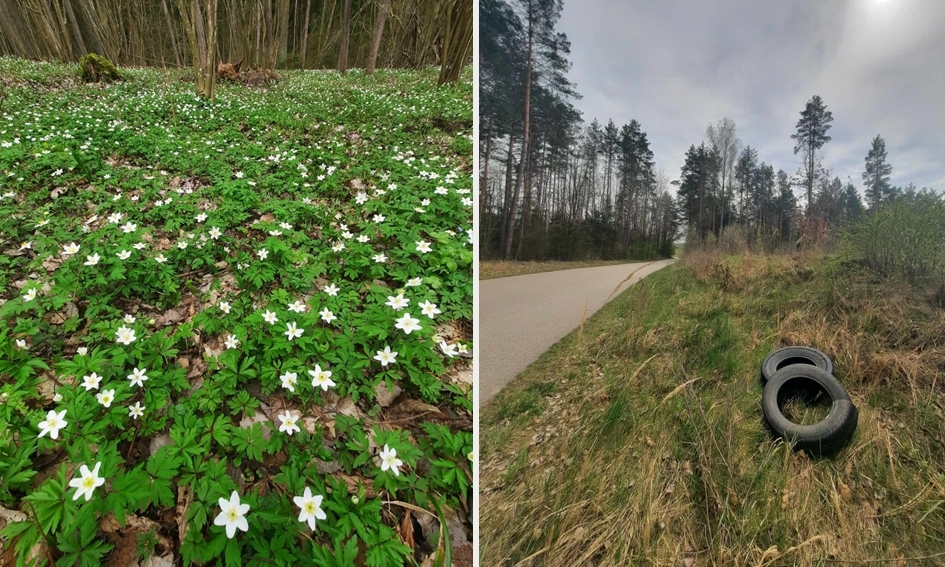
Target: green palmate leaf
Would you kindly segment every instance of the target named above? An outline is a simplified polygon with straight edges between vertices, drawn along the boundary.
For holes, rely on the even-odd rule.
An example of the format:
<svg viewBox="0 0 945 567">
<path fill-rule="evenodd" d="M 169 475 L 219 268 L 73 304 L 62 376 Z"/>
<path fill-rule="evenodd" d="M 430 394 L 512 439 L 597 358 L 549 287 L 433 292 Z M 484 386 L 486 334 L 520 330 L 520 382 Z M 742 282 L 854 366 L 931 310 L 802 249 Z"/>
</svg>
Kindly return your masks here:
<svg viewBox="0 0 945 567">
<path fill-rule="evenodd" d="M 225 553 L 225 559 L 227 567 L 240 567 L 242 564 L 242 558 L 241 547 L 239 543 L 236 539 L 229 539 L 226 544 Z"/>
<path fill-rule="evenodd" d="M 46 481 L 41 487 L 24 498 L 35 513 L 44 533 L 54 533 L 62 521 L 67 524 L 71 521 L 73 507 L 66 506 L 65 492 L 67 487 L 64 468 L 60 468 L 55 478 Z"/>
</svg>

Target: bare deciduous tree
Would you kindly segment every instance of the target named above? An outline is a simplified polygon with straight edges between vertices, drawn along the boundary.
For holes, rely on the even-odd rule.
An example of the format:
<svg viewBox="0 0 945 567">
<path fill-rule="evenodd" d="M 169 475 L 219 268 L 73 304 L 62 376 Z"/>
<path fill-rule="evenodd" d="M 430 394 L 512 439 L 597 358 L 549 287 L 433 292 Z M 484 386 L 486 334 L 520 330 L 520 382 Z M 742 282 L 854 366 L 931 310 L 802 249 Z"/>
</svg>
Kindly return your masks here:
<svg viewBox="0 0 945 567">
<path fill-rule="evenodd" d="M 190 46 L 194 68 L 197 94 L 213 99 L 216 74 L 216 21 L 218 0 L 191 0 L 189 8 L 185 0 L 177 0 L 178 7 L 184 24 L 184 29 Z"/>
</svg>

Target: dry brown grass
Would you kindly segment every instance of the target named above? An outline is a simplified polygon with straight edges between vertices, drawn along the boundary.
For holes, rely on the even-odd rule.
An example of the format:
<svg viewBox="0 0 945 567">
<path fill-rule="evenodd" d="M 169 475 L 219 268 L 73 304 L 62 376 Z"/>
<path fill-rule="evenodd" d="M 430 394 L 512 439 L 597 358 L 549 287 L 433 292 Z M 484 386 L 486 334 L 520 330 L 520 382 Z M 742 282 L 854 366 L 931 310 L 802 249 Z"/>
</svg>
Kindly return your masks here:
<svg viewBox="0 0 945 567">
<path fill-rule="evenodd" d="M 886 565 L 945 565 L 945 523 L 945 399 L 941 384 L 945 367 L 945 314 L 904 288 L 881 283 L 815 251 L 779 256 L 687 250 L 680 265 L 663 270 L 622 294 L 541 359 L 487 405 L 481 417 L 480 522 L 482 565 L 574 566 L 581 565 L 749 566 L 828 565 L 883 560 Z M 785 344 L 809 344 L 827 352 L 860 412 L 858 430 L 850 445 L 834 457 L 811 459 L 772 439 L 760 416 L 759 364 L 769 350 Z"/>
</svg>

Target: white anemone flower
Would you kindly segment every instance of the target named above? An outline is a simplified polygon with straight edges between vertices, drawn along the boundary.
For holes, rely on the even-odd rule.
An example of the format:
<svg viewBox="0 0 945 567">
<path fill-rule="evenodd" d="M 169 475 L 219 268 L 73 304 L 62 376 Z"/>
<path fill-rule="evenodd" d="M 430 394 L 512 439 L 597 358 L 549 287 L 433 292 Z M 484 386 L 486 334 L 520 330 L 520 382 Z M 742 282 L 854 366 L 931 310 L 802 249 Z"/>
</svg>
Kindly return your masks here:
<svg viewBox="0 0 945 567">
<path fill-rule="evenodd" d="M 384 471 L 391 470 L 395 476 L 399 476 L 399 467 L 401 467 L 403 463 L 399 458 L 398 460 L 396 449 L 392 448 L 385 444 L 383 449 L 379 454 L 381 462 L 381 470 Z"/>
<path fill-rule="evenodd" d="M 239 494 L 235 491 L 233 491 L 229 500 L 220 497 L 218 501 L 221 511 L 214 519 L 214 525 L 220 526 L 224 526 L 228 539 L 232 539 L 238 529 L 245 532 L 248 531 L 248 524 L 245 515 L 251 507 L 247 504 L 241 504 Z"/>
<path fill-rule="evenodd" d="M 299 522 L 308 523 L 310 529 L 314 531 L 316 528 L 316 519 L 321 520 L 326 520 L 327 516 L 320 506 L 323 500 L 323 495 L 313 495 L 309 487 L 306 486 L 302 496 L 297 496 L 293 498 L 293 502 L 300 508 L 300 513 L 298 518 Z"/>
<path fill-rule="evenodd" d="M 81 465 L 80 470 L 80 476 L 70 480 L 69 485 L 71 487 L 77 488 L 76 492 L 73 496 L 73 500 L 78 500 L 83 494 L 88 502 L 91 498 L 94 490 L 105 483 L 105 479 L 98 476 L 99 471 L 101 467 L 102 462 L 97 462 L 91 472 L 85 464 Z"/>
<path fill-rule="evenodd" d="M 384 351 L 378 350 L 375 357 L 373 358 L 381 363 L 381 365 L 385 367 L 392 363 L 395 363 L 398 352 L 396 351 L 391 351 L 390 346 L 385 346 Z"/>
<path fill-rule="evenodd" d="M 51 409 L 47 414 L 46 419 L 43 421 L 39 422 L 38 426 L 41 430 L 38 437 L 42 437 L 47 434 L 49 435 L 51 439 L 58 439 L 59 430 L 67 426 L 68 422 L 64 420 L 66 413 L 66 409 L 58 413 Z"/>
</svg>

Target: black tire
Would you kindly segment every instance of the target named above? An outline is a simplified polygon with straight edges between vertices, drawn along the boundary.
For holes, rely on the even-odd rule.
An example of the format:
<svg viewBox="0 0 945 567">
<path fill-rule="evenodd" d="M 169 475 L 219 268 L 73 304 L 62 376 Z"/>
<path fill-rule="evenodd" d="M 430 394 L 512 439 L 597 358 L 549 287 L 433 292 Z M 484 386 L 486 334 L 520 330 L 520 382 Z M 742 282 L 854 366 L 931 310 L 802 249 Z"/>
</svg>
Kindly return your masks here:
<svg viewBox="0 0 945 567">
<path fill-rule="evenodd" d="M 789 365 L 796 364 L 810 365 L 819 368 L 828 374 L 833 375 L 833 364 L 830 358 L 824 353 L 814 348 L 799 346 L 778 349 L 767 356 L 761 366 L 761 378 L 763 383 L 767 382 L 779 370 Z"/>
<path fill-rule="evenodd" d="M 775 433 L 797 449 L 802 449 L 812 455 L 824 455 L 837 452 L 847 444 L 852 437 L 857 425 L 858 413 L 849 396 L 842 386 L 833 376 L 814 366 L 795 364 L 783 368 L 774 374 L 765 386 L 762 399 L 762 410 L 767 423 Z M 810 425 L 800 425 L 792 422 L 783 415 L 782 406 L 791 393 L 804 387 L 821 389 L 829 395 L 832 402 L 830 411 L 826 418 L 818 423 Z"/>
</svg>

